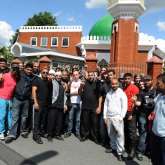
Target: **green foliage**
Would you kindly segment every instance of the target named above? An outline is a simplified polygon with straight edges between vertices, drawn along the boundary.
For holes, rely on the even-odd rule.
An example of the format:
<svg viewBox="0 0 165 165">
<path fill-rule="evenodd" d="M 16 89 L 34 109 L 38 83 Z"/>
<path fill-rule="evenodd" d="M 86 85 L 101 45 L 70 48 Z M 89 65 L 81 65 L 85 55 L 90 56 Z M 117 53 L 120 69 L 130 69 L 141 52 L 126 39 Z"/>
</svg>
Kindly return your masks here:
<svg viewBox="0 0 165 165">
<path fill-rule="evenodd" d="M 19 31 L 18 29 L 17 29 L 14 35 L 13 34 L 11 41 L 10 39 L 10 44 L 13 45 L 17 40 L 18 35 Z"/>
<path fill-rule="evenodd" d="M 9 62 L 11 62 L 13 58 L 13 54 L 11 53 L 9 48 L 5 47 L 1 47 L 0 50 L 0 54 Z"/>
<path fill-rule="evenodd" d="M 56 17 L 54 16 L 49 12 L 48 12 L 44 11 L 46 12 L 41 12 L 37 14 L 35 14 L 30 18 L 28 20 L 26 24 L 24 25 L 27 26 L 57 26 Z"/>
</svg>

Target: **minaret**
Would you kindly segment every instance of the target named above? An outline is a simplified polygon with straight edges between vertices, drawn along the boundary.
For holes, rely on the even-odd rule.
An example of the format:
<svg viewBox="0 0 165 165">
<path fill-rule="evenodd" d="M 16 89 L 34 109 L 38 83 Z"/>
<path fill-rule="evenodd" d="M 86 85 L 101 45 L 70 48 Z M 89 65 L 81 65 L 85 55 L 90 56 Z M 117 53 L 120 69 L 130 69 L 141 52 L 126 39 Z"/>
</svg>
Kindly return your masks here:
<svg viewBox="0 0 165 165">
<path fill-rule="evenodd" d="M 137 19 L 139 16 L 143 14 L 145 10 L 144 1 L 145 0 L 107 0 L 109 1 L 108 6 L 108 10 L 110 13 L 114 18 L 111 41 L 111 52 L 110 63 L 113 64 L 131 64 L 138 63 L 135 59 L 136 54 L 137 56 L 138 45 L 139 25 Z"/>
</svg>

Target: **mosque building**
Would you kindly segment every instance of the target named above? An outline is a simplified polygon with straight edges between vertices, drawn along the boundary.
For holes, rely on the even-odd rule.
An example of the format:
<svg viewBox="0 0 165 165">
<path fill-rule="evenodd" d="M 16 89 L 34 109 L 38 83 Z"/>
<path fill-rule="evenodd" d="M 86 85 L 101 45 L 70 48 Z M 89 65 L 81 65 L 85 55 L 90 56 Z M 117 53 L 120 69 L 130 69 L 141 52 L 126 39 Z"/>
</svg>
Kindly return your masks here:
<svg viewBox="0 0 165 165">
<path fill-rule="evenodd" d="M 19 30 L 18 37 L 16 43 L 12 46 L 11 51 L 16 57 L 22 58 L 37 57 L 42 65 L 42 66 L 50 64 L 54 67 L 61 65 L 78 65 L 82 66 L 86 63 L 89 71 L 95 71 L 97 67 L 98 63 L 108 64 L 111 68 L 115 69 L 118 75 L 122 73 L 129 72 L 143 74 L 149 74 L 154 77 L 160 73 L 162 68 L 162 64 L 165 57 L 165 53 L 160 50 L 157 46 L 149 41 L 147 42 L 140 38 L 139 37 L 139 28 L 138 17 L 144 13 L 145 9 L 144 0 L 109 0 L 108 10 L 110 14 L 103 17 L 94 24 L 89 33 L 89 36 L 83 36 L 82 26 L 22 26 Z"/>
</svg>

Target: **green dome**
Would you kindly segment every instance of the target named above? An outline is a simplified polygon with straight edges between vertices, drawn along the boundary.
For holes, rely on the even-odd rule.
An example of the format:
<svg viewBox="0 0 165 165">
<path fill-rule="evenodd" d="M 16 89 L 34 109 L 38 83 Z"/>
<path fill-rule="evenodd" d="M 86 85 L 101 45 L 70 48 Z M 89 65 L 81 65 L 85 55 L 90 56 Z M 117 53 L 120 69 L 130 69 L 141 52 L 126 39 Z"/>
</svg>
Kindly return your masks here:
<svg viewBox="0 0 165 165">
<path fill-rule="evenodd" d="M 111 36 L 112 28 L 112 24 L 114 19 L 113 18 L 111 15 L 107 15 L 103 17 L 95 23 L 95 24 L 91 29 L 89 35 L 90 36 Z"/>
</svg>

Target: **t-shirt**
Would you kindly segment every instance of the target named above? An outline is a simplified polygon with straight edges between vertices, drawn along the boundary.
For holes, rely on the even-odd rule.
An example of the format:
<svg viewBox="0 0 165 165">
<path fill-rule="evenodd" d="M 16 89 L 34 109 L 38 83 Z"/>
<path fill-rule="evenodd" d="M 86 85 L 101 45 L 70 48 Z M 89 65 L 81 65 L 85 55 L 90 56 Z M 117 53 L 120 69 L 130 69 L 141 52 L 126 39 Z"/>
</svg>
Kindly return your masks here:
<svg viewBox="0 0 165 165">
<path fill-rule="evenodd" d="M 72 95 L 72 93 L 78 93 L 79 87 L 80 89 L 81 82 L 80 78 L 78 81 L 73 80 L 71 83 L 70 90 L 71 98 L 70 96 L 71 100 L 71 103 L 79 104 L 81 100 L 80 97 L 80 95 Z"/>
<path fill-rule="evenodd" d="M 97 82 L 92 81 L 94 82 L 92 82 L 86 81 L 82 95 L 82 109 L 87 109 L 96 110 L 97 106 L 98 106 L 99 90 L 99 83 Z"/>
<path fill-rule="evenodd" d="M 139 90 L 137 86 L 132 84 L 128 85 L 124 90 L 125 94 L 127 95 L 128 101 L 128 112 L 131 113 L 132 113 L 134 107 L 134 103 L 132 97 L 137 95 L 138 93 L 139 95 Z"/>
<path fill-rule="evenodd" d="M 12 99 L 13 95 L 16 85 L 16 81 L 13 77 L 10 71 L 9 73 L 5 73 L 3 76 L 3 80 L 0 84 L 0 97 L 1 99 L 5 99 L 9 100 Z"/>
<path fill-rule="evenodd" d="M 32 86 L 36 86 L 37 88 L 37 98 L 40 103 L 44 104 L 48 104 L 49 99 L 50 97 L 48 96 L 52 95 L 50 93 L 50 85 L 48 80 L 44 80 L 39 77 L 37 78 L 33 81 L 33 82 Z"/>
</svg>

